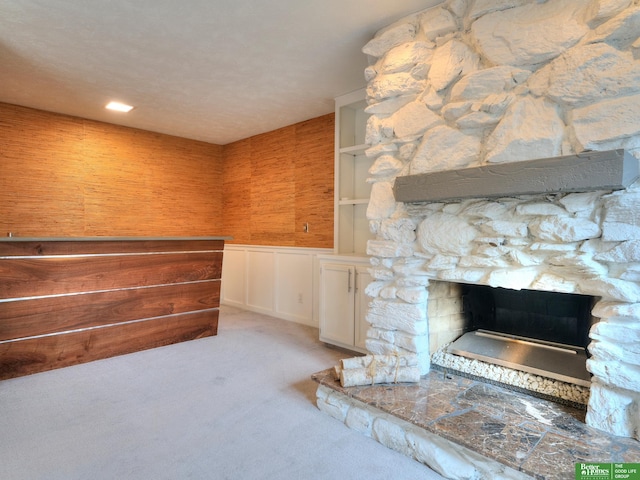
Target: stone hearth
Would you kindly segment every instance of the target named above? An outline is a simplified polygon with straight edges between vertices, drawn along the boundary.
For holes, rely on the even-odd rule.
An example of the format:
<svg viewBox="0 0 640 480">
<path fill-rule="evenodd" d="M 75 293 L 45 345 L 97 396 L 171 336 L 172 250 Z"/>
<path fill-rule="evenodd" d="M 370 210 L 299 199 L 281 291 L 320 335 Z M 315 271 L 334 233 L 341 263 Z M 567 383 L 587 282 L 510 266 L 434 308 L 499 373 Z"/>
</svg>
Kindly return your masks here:
<svg viewBox="0 0 640 480">
<path fill-rule="evenodd" d="M 576 462 L 612 462 L 631 463 L 640 460 L 640 444 L 634 440 L 617 437 L 587 426 L 584 422 L 584 411 L 445 372 L 433 370 L 417 385 L 382 385 L 342 388 L 331 370 L 316 373 L 312 378 L 320 384 L 317 394 L 317 404 L 320 410 L 343 422 L 349 427 L 427 465 L 447 478 L 462 479 L 521 480 L 532 478 L 543 480 L 573 480 Z"/>
</svg>

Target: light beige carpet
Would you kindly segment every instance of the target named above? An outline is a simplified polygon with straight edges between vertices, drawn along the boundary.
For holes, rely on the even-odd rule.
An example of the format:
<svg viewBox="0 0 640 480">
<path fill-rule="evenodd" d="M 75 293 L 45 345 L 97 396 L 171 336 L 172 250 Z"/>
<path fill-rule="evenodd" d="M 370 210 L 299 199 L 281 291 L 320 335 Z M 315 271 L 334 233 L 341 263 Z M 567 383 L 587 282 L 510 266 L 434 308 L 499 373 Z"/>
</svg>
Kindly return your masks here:
<svg viewBox="0 0 640 480">
<path fill-rule="evenodd" d="M 218 336 L 187 342 L 86 364 L 0 382 L 0 480 L 51 480 L 270 479 L 442 479 L 436 472 L 353 431 L 315 408 L 315 383 L 309 379 L 311 374 L 330 367 L 351 354 L 329 348 L 319 342 L 316 329 L 262 315 L 222 306 Z"/>
</svg>

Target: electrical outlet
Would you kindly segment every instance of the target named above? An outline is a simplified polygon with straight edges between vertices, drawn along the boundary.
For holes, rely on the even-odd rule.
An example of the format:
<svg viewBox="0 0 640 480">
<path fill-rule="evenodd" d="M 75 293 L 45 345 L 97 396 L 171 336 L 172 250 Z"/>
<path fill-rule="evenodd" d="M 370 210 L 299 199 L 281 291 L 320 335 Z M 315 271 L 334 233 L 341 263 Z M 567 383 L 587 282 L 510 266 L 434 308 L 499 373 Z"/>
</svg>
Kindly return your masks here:
<svg viewBox="0 0 640 480">
<path fill-rule="evenodd" d="M 298 302 L 299 304 L 303 304 L 303 295 L 304 294 L 300 293 L 298 295 Z"/>
</svg>

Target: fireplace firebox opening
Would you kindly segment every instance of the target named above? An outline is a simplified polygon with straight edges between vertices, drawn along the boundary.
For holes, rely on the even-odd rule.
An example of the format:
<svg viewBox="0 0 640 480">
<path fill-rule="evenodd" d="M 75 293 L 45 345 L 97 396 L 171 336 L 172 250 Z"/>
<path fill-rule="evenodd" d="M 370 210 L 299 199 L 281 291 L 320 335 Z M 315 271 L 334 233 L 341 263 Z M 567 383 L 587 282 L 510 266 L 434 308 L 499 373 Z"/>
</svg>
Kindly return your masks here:
<svg viewBox="0 0 640 480">
<path fill-rule="evenodd" d="M 447 353 L 533 375 L 588 388 L 590 384 L 591 375 L 585 367 L 588 356 L 589 330 L 594 321 L 591 311 L 596 299 L 590 296 L 555 292 L 498 288 L 482 285 L 462 284 L 461 289 L 462 309 L 465 320 L 465 333 L 446 348 Z"/>
<path fill-rule="evenodd" d="M 463 310 L 471 330 L 484 330 L 546 342 L 558 343 L 586 349 L 589 341 L 588 333 L 592 323 L 591 310 L 593 306 L 593 297 L 585 295 L 531 290 L 515 290 L 491 286 L 464 284 L 462 290 Z"/>
</svg>

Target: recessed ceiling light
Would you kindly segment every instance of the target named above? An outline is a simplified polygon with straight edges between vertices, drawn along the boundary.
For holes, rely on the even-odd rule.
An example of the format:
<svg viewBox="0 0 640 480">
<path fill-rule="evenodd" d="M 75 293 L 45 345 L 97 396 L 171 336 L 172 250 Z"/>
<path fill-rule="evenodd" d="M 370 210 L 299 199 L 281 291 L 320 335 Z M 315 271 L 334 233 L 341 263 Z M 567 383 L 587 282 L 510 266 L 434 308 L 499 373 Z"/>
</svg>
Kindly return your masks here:
<svg viewBox="0 0 640 480">
<path fill-rule="evenodd" d="M 105 108 L 112 110 L 113 110 L 126 113 L 132 110 L 134 107 L 130 105 L 125 104 L 118 102 L 113 101 L 109 103 L 108 103 Z"/>
</svg>

